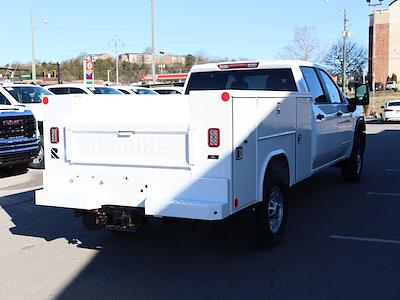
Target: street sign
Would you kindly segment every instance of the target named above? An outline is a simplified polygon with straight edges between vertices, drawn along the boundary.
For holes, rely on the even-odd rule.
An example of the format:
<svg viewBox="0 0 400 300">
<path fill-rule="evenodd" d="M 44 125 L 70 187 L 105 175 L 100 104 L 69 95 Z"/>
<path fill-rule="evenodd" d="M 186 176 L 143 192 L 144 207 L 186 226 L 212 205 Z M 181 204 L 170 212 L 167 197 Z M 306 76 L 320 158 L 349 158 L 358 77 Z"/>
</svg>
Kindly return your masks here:
<svg viewBox="0 0 400 300">
<path fill-rule="evenodd" d="M 92 71 L 92 73 L 94 69 L 94 65 L 92 61 L 91 60 L 87 60 L 89 61 L 86 61 L 86 67 L 87 71 Z"/>
<path fill-rule="evenodd" d="M 84 84 L 94 84 L 94 64 L 92 60 L 88 59 L 83 61 L 83 72 Z"/>
</svg>

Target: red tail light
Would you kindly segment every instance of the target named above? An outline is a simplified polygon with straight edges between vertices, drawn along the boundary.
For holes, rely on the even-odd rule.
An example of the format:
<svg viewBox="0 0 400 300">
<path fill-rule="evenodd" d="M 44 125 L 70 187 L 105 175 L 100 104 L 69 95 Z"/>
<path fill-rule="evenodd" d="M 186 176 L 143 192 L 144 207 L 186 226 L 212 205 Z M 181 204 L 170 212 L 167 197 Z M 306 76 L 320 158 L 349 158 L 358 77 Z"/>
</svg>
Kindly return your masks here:
<svg viewBox="0 0 400 300">
<path fill-rule="evenodd" d="M 384 112 L 392 112 L 394 110 L 390 109 L 384 109 Z"/>
<path fill-rule="evenodd" d="M 208 131 L 208 146 L 211 147 L 219 147 L 220 145 L 220 130 L 217 128 L 210 128 Z"/>
<path fill-rule="evenodd" d="M 52 127 L 50 130 L 50 140 L 52 144 L 55 144 L 59 143 L 59 129 L 56 127 Z"/>
</svg>

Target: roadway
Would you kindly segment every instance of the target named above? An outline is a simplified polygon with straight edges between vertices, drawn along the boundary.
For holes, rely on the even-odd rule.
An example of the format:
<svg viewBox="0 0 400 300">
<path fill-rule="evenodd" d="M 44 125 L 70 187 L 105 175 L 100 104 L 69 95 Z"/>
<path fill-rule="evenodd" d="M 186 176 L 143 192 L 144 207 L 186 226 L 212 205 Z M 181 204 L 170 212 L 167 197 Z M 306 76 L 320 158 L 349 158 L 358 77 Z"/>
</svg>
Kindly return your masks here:
<svg viewBox="0 0 400 300">
<path fill-rule="evenodd" d="M 400 158 L 400 124 L 369 123 L 367 128 L 368 138 L 363 177 L 358 185 L 342 183 L 339 169 L 332 168 L 296 186 L 291 193 L 288 224 L 284 239 L 280 245 L 271 250 L 259 251 L 253 248 L 251 223 L 245 214 L 221 223 L 203 223 L 184 221 L 167 224 L 155 220 L 139 233 L 120 233 L 105 231 L 88 232 L 83 229 L 79 219 L 74 218 L 71 210 L 35 206 L 33 189 L 41 185 L 41 175 L 39 171 L 13 175 L 0 179 L 0 299 L 74 299 L 79 298 L 102 299 L 120 298 L 141 299 L 385 299 L 400 299 Z"/>
</svg>

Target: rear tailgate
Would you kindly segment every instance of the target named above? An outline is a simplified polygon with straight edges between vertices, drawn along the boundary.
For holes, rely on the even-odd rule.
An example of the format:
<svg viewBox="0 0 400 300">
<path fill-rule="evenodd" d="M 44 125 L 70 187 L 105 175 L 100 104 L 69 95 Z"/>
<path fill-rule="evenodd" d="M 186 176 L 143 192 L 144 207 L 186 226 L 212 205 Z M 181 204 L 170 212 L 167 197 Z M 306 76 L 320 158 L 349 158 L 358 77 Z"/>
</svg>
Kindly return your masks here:
<svg viewBox="0 0 400 300">
<path fill-rule="evenodd" d="M 95 209 L 105 205 L 115 205 L 145 208 L 146 215 L 154 215 L 204 219 L 221 219 L 229 214 L 229 209 L 231 165 L 231 123 L 231 105 L 221 101 L 219 92 L 202 92 L 189 96 L 172 96 L 168 97 L 156 96 L 139 97 L 106 95 L 102 96 L 51 96 L 45 108 L 44 132 L 46 157 L 46 168 L 44 172 L 44 190 L 37 192 L 36 204 L 83 209 Z M 215 149 L 208 147 L 208 128 L 219 127 L 224 134 L 220 147 Z M 58 128 L 59 142 L 55 144 L 50 143 L 50 128 Z"/>
</svg>

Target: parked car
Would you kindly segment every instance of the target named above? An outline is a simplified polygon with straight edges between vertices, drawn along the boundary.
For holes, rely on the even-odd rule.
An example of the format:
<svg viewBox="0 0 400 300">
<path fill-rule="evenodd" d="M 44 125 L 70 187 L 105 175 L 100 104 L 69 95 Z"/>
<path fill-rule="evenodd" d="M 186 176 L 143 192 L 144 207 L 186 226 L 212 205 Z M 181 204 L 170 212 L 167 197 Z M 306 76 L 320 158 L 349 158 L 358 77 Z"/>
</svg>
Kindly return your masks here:
<svg viewBox="0 0 400 300">
<path fill-rule="evenodd" d="M 138 95 L 157 95 L 160 94 L 156 92 L 152 89 L 143 87 L 131 86 L 114 86 L 114 88 L 125 94 Z"/>
<path fill-rule="evenodd" d="M 122 92 L 114 88 L 109 86 L 97 85 L 72 84 L 71 84 L 60 84 L 56 85 L 53 85 L 45 86 L 46 89 L 57 95 L 72 94 L 123 94 Z"/>
<path fill-rule="evenodd" d="M 7 83 L 0 86 L 0 94 L 4 95 L 12 105 L 19 106 L 26 106 L 33 114 L 38 123 L 38 128 L 40 135 L 40 139 L 39 150 L 36 156 L 30 164 L 29 167 L 37 169 L 44 169 L 44 159 L 43 136 L 43 111 L 42 100 L 44 96 L 53 95 L 53 93 L 49 91 L 38 85 L 28 84 L 19 84 Z"/>
<path fill-rule="evenodd" d="M 375 85 L 375 91 L 382 91 L 384 90 L 384 86 L 382 82 L 376 82 Z"/>
<path fill-rule="evenodd" d="M 386 122 L 389 121 L 400 121 L 400 99 L 395 99 L 397 100 L 392 100 L 388 101 L 385 105 L 385 106 L 380 107 L 383 109 L 382 114 L 382 121 Z"/>
<path fill-rule="evenodd" d="M 386 85 L 386 90 L 392 90 L 396 89 L 396 82 L 394 81 L 388 81 Z"/>
<path fill-rule="evenodd" d="M 165 95 L 178 94 L 183 94 L 183 88 L 181 87 L 154 87 L 153 90 L 157 92 L 159 94 Z"/>
</svg>

